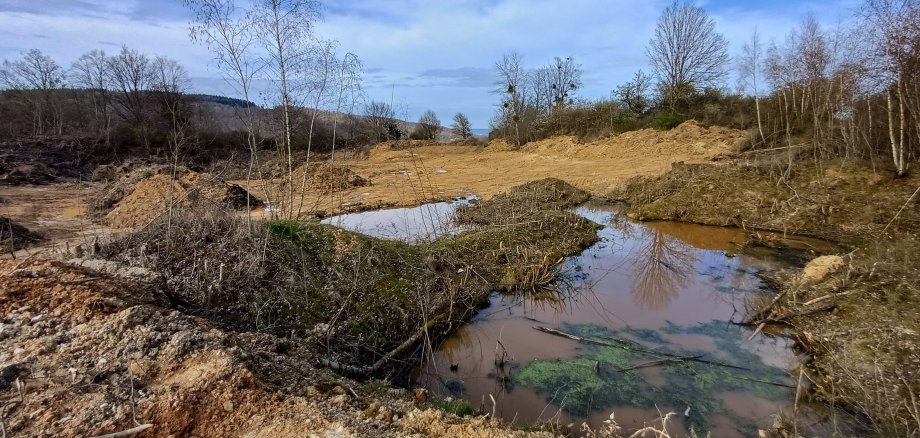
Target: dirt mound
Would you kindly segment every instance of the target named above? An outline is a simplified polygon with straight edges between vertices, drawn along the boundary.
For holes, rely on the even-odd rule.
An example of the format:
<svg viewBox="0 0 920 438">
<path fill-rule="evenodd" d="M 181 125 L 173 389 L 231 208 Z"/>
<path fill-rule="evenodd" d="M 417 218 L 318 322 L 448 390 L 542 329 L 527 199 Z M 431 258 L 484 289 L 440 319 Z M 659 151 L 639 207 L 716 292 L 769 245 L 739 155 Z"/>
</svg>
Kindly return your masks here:
<svg viewBox="0 0 920 438">
<path fill-rule="evenodd" d="M 691 120 L 669 131 L 650 129 L 626 132 L 609 138 L 587 143 L 579 143 L 575 136 L 562 136 L 530 143 L 523 146 L 521 151 L 545 155 L 556 155 L 568 158 L 581 159 L 591 159 L 614 158 L 626 156 L 655 155 L 664 157 L 682 155 L 714 157 L 734 153 L 749 133 L 743 131 L 720 127 L 704 127 Z"/>
<path fill-rule="evenodd" d="M 510 143 L 503 139 L 496 139 L 489 142 L 484 151 L 491 152 L 502 152 L 515 151 L 519 149 L 517 146 Z"/>
<path fill-rule="evenodd" d="M 159 217 L 166 211 L 171 198 L 174 207 L 185 208 L 203 203 L 209 203 L 236 209 L 247 208 L 247 191 L 240 186 L 222 181 L 212 175 L 182 170 L 178 179 L 172 181 L 167 166 L 159 166 L 140 169 L 131 172 L 107 188 L 101 197 L 91 204 L 91 215 L 97 220 L 119 228 L 131 228 L 145 225 Z M 251 197 L 248 204 L 252 207 L 260 206 L 261 202 Z"/>
<path fill-rule="evenodd" d="M 308 165 L 303 165 L 296 169 L 294 173 L 294 179 L 295 191 L 300 189 L 300 186 L 305 183 L 307 191 L 317 193 L 324 195 L 354 188 L 367 186 L 371 184 L 369 180 L 359 175 L 346 166 L 336 164 L 326 161 L 320 162 L 313 162 Z"/>
<path fill-rule="evenodd" d="M 801 281 L 806 282 L 816 283 L 823 280 L 835 272 L 844 265 L 844 261 L 843 257 L 836 255 L 828 255 L 815 258 L 809 262 L 804 268 L 801 275 Z"/>
<path fill-rule="evenodd" d="M 0 251 L 4 252 L 9 251 L 15 251 L 26 247 L 32 244 L 40 242 L 44 240 L 43 236 L 33 232 L 19 224 L 6 217 L 0 216 Z"/>
<path fill-rule="evenodd" d="M 314 188 L 321 193 L 327 194 L 352 188 L 370 185 L 370 181 L 355 173 L 347 167 L 326 162 L 315 167 L 312 171 L 309 180 L 309 186 Z"/>
</svg>

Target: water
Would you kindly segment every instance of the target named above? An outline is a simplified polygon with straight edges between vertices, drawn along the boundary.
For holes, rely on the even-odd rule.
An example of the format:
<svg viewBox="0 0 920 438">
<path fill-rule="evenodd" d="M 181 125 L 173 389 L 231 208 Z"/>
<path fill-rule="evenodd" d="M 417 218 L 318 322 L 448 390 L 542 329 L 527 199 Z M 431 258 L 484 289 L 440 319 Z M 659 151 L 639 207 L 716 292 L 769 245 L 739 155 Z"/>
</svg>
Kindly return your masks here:
<svg viewBox="0 0 920 438">
<path fill-rule="evenodd" d="M 439 345 L 431 358 L 414 372 L 413 379 L 438 397 L 464 398 L 475 408 L 521 425 L 547 421 L 563 425 L 586 423 L 597 429 L 614 411 L 616 420 L 627 432 L 656 422 L 660 412 L 677 412 L 669 426 L 672 436 L 683 436 L 691 429 L 717 437 L 756 435 L 759 428 L 769 428 L 777 411 L 792 411 L 795 380 L 788 375 L 799 364 L 788 339 L 759 334 L 750 339 L 751 331 L 730 322 L 740 320 L 752 298 L 772 296 L 756 273 L 787 266 L 775 253 L 765 252 L 756 256 L 734 253 L 747 236 L 740 230 L 668 222 L 638 223 L 626 220 L 610 204 L 590 203 L 576 210 L 579 214 L 604 226 L 599 233 L 600 241 L 564 264 L 566 280 L 554 291 L 523 296 L 492 294 L 490 305 Z M 385 210 L 330 218 L 326 222 L 380 237 L 417 241 L 459 232 L 449 221 L 452 211 L 465 200 L 406 209 Z M 603 345 L 588 345 L 533 329 L 544 327 L 600 341 Z M 742 369 L 684 360 L 665 362 L 663 354 L 697 358 Z"/>
<path fill-rule="evenodd" d="M 432 240 L 460 232 L 464 230 L 452 221 L 453 213 L 458 207 L 475 201 L 477 197 L 471 196 L 454 198 L 451 202 L 430 203 L 410 208 L 399 208 L 369 211 L 336 216 L 325 219 L 322 223 L 334 225 L 352 231 L 380 238 L 406 241 L 410 243 Z"/>
</svg>

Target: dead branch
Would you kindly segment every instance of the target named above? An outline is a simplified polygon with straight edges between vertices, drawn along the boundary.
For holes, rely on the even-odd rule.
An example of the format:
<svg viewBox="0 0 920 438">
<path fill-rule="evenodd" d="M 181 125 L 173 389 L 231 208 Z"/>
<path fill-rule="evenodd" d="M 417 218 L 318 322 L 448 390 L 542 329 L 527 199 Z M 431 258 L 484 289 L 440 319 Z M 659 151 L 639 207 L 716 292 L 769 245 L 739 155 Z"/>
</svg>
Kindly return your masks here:
<svg viewBox="0 0 920 438">
<path fill-rule="evenodd" d="M 620 372 L 624 372 L 644 368 L 662 365 L 667 363 L 674 362 L 682 362 L 686 360 L 691 360 L 700 359 L 703 355 L 697 355 L 695 356 L 675 357 L 671 357 L 659 360 L 642 363 L 637 365 L 625 368 L 618 370 Z"/>
<path fill-rule="evenodd" d="M 127 437 L 144 431 L 153 427 L 153 424 L 144 424 L 139 426 L 110 434 L 100 435 L 91 438 L 114 438 Z"/>
<path fill-rule="evenodd" d="M 608 346 L 664 358 L 682 358 L 682 360 L 691 361 L 711 365 L 750 371 L 747 368 L 699 358 L 689 357 L 680 354 L 657 350 L 650 350 L 641 348 L 635 343 L 631 341 L 611 338 L 619 343 L 606 342 L 594 339 L 586 338 L 545 327 L 538 326 L 531 327 L 542 332 L 571 339 L 581 343 Z"/>
</svg>

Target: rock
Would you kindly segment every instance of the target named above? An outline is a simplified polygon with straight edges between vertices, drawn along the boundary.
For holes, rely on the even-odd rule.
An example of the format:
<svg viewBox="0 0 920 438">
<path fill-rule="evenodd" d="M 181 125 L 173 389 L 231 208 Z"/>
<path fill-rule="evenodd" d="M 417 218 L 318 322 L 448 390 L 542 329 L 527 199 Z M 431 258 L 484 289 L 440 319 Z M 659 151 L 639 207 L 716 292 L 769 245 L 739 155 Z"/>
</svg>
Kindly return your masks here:
<svg viewBox="0 0 920 438">
<path fill-rule="evenodd" d="M 817 257 L 810 261 L 804 268 L 800 277 L 803 282 L 810 283 L 816 283 L 823 280 L 835 272 L 844 265 L 844 261 L 841 256 L 833 255 Z"/>
<path fill-rule="evenodd" d="M 427 389 L 423 388 L 416 388 L 414 392 L 415 394 L 416 400 L 421 401 L 426 401 L 428 397 L 428 393 Z"/>
<path fill-rule="evenodd" d="M 227 412 L 232 412 L 234 407 L 233 401 L 227 400 L 223 402 L 223 409 Z"/>
</svg>

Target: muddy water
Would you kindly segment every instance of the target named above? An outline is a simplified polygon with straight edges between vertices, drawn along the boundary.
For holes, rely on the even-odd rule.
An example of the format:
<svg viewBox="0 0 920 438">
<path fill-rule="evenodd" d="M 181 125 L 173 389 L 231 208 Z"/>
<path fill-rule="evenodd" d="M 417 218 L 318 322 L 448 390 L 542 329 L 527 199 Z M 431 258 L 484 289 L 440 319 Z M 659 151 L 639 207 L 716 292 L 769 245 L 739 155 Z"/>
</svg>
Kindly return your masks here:
<svg viewBox="0 0 920 438">
<path fill-rule="evenodd" d="M 467 204 L 475 200 L 473 196 L 454 198 L 451 202 L 430 203 L 411 208 L 395 208 L 340 215 L 324 219 L 322 223 L 335 225 L 345 229 L 380 238 L 401 240 L 413 243 L 440 238 L 458 233 L 463 229 L 455 225 L 452 220 L 453 213 L 459 206 Z"/>
<path fill-rule="evenodd" d="M 677 413 L 669 429 L 681 436 L 691 428 L 712 432 L 712 436 L 749 436 L 773 423 L 772 415 L 790 406 L 794 390 L 757 381 L 794 385 L 786 372 L 797 365 L 788 340 L 759 335 L 748 341 L 750 332 L 728 322 L 740 319 L 750 298 L 765 294 L 765 287 L 755 274 L 760 270 L 780 268 L 780 261 L 733 254 L 746 235 L 737 230 L 666 222 L 639 224 L 622 219 L 609 204 L 589 204 L 578 209 L 578 213 L 605 226 L 600 232 L 601 241 L 566 263 L 567 283 L 553 298 L 492 296 L 491 305 L 439 346 L 431 359 L 417 373 L 417 381 L 438 396 L 467 399 L 472 406 L 518 423 L 551 422 L 599 427 L 614 411 L 616 421 L 626 430 L 635 430 L 658 419 L 658 410 Z M 682 361 L 628 370 L 628 368 L 665 359 L 660 352 L 689 356 L 745 368 L 746 370 Z M 611 345 L 587 345 L 535 330 L 538 325 L 597 340 Z M 653 353 L 635 353 L 635 349 L 647 349 Z"/>
<path fill-rule="evenodd" d="M 771 425 L 777 411 L 792 411 L 794 381 L 787 374 L 799 365 L 788 340 L 751 332 L 730 322 L 740 320 L 750 300 L 771 295 L 756 272 L 784 268 L 786 263 L 767 251 L 754 256 L 734 253 L 747 237 L 739 230 L 667 222 L 639 223 L 626 220 L 610 204 L 588 203 L 576 212 L 604 226 L 598 243 L 565 262 L 565 281 L 554 290 L 525 297 L 493 294 L 490 305 L 438 346 L 430 359 L 413 374 L 416 384 L 427 387 L 436 397 L 465 398 L 471 406 L 517 424 L 548 422 L 564 425 L 601 427 L 613 412 L 615 420 L 626 432 L 659 422 L 659 412 L 676 412 L 668 426 L 672 436 L 685 436 L 690 429 L 716 437 L 750 436 Z M 458 232 L 450 223 L 451 213 L 464 199 L 451 203 L 431 204 L 413 209 L 397 209 L 341 216 L 325 221 L 359 232 L 386 238 L 420 241 Z M 550 328 L 596 341 L 590 345 L 536 330 L 535 326 Z M 664 361 L 675 356 L 712 362 L 708 364 L 685 359 Z"/>
</svg>

